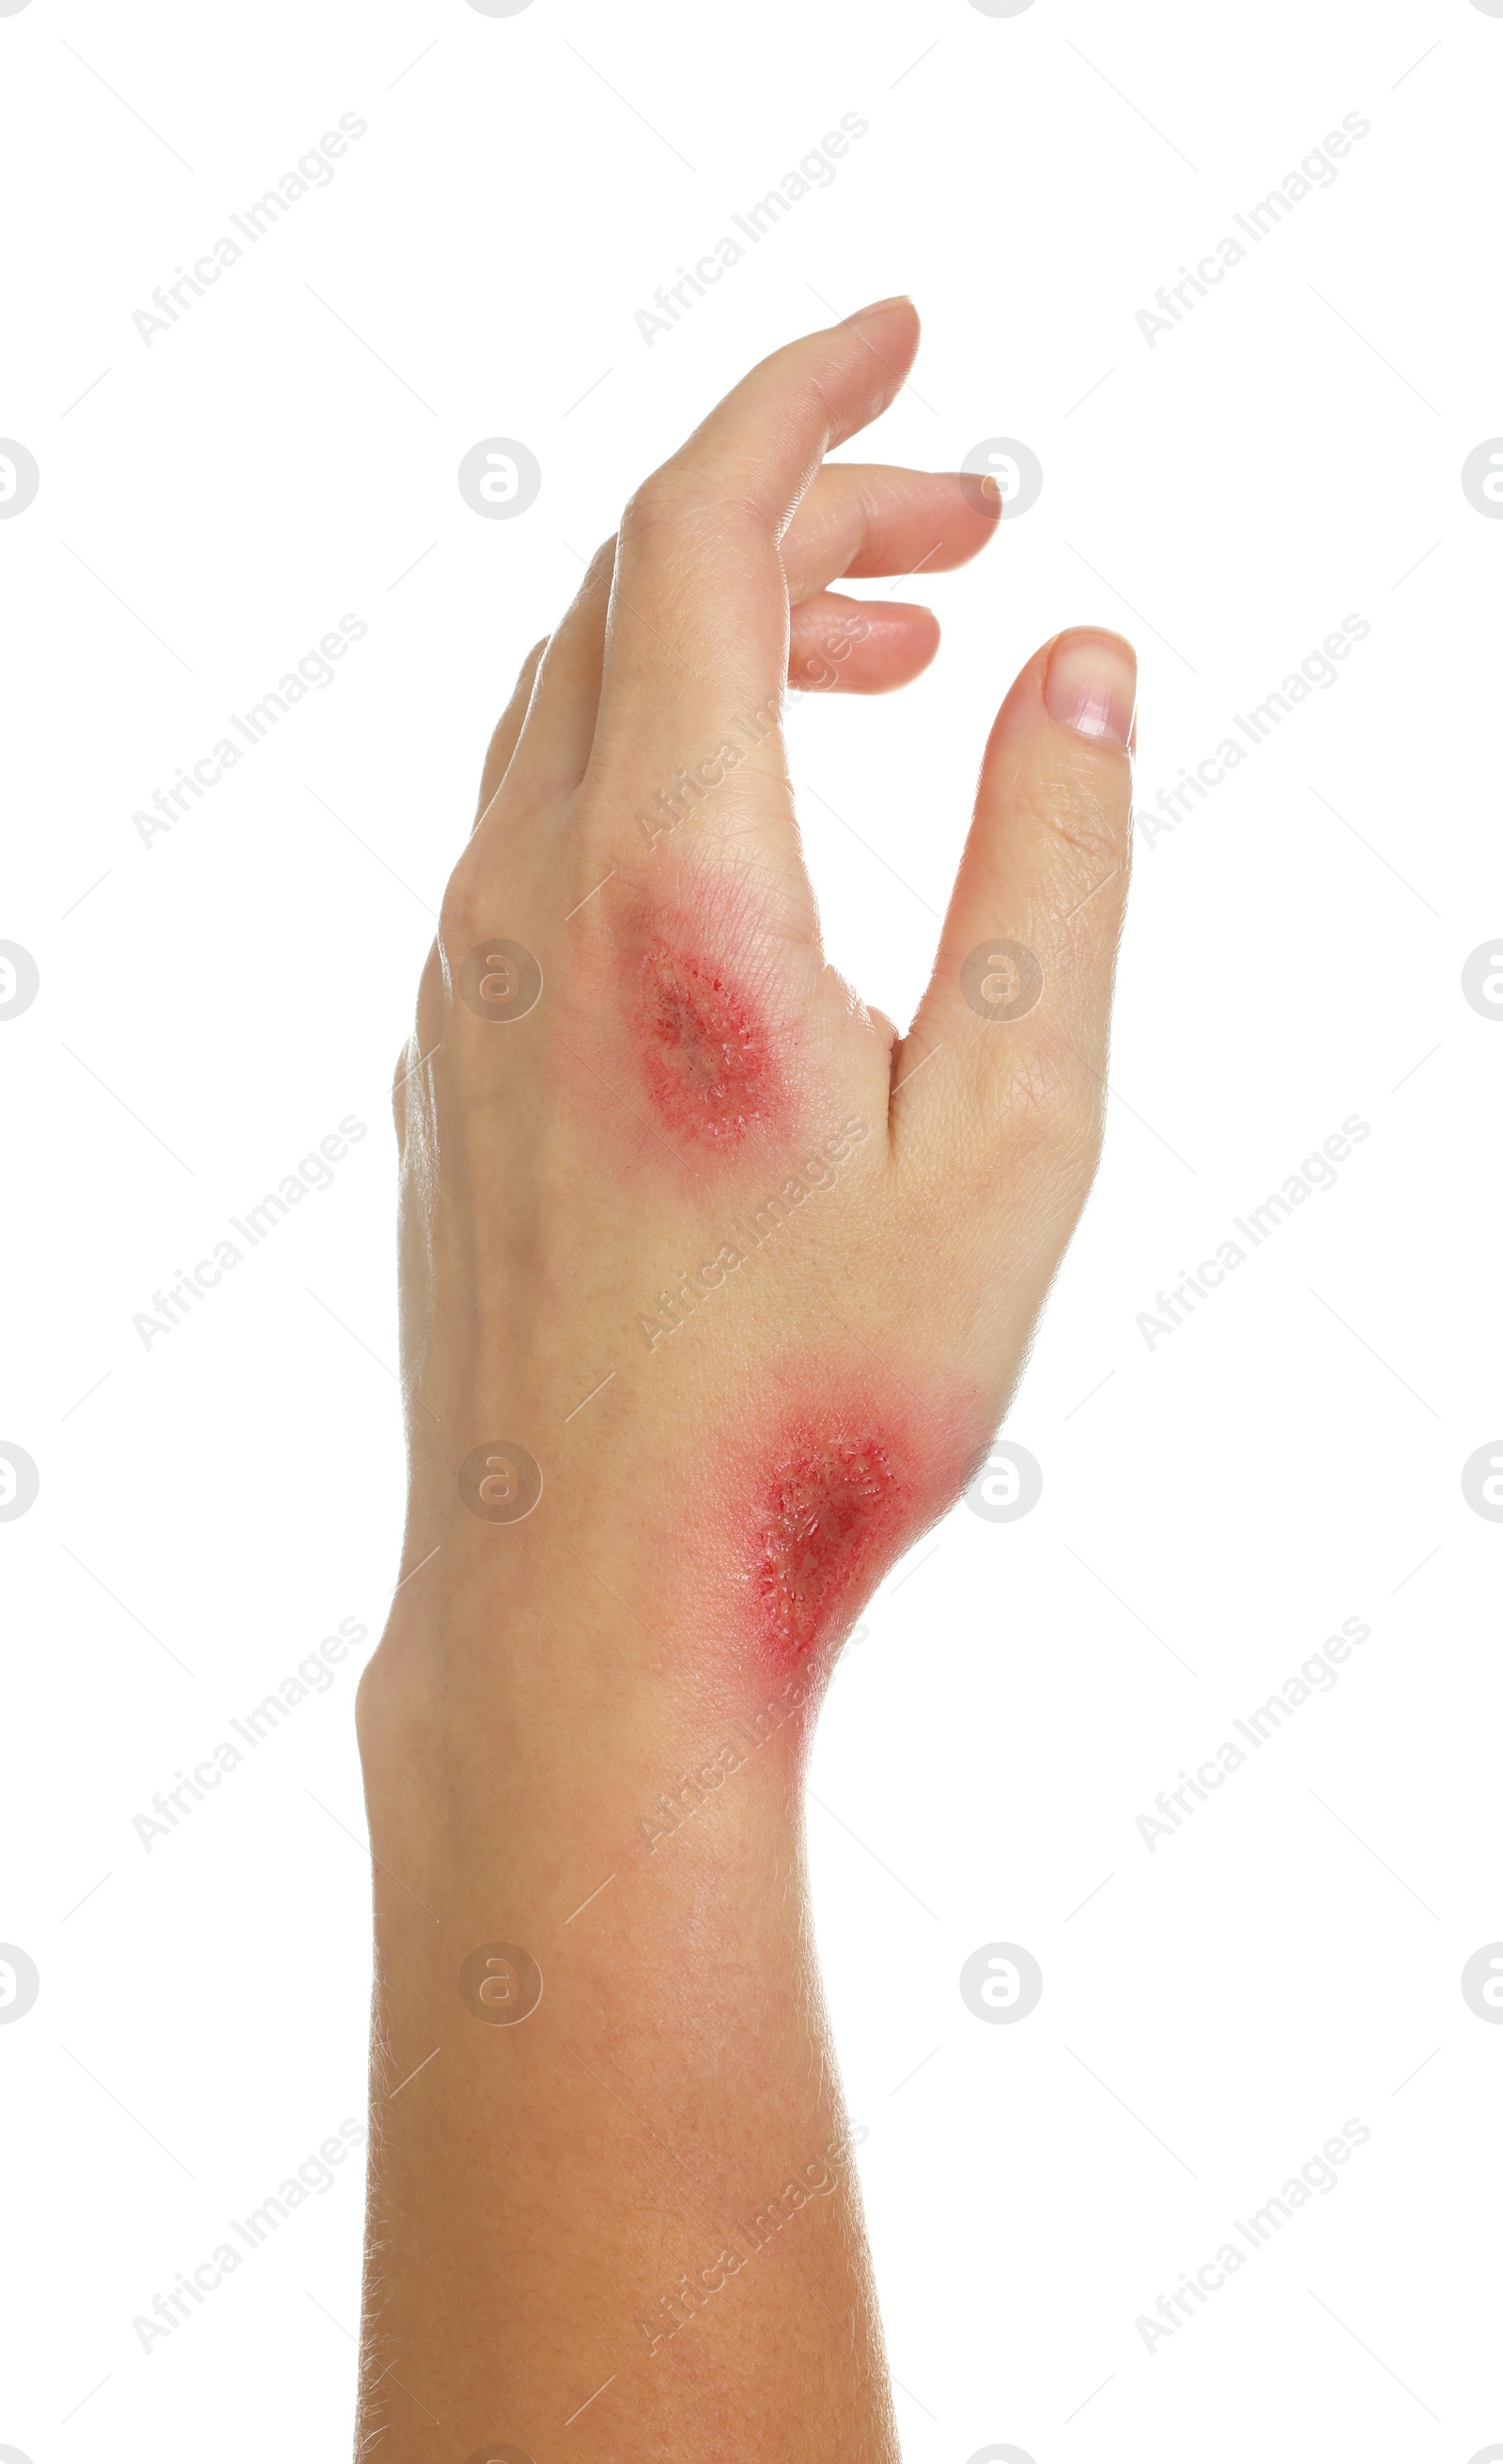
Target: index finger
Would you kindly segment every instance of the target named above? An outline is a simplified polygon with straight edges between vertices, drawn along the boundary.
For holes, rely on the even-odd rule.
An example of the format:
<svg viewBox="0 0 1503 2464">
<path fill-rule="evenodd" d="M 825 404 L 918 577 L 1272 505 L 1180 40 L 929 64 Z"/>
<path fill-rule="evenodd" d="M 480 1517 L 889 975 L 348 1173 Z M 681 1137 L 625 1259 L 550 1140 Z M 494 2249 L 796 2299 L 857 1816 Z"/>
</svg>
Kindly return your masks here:
<svg viewBox="0 0 1503 2464">
<path fill-rule="evenodd" d="M 664 715 L 692 744 L 716 735 L 737 714 L 775 713 L 785 677 L 789 603 L 779 543 L 826 453 L 877 418 L 900 388 L 917 348 L 918 319 L 911 301 L 900 297 L 877 303 L 838 325 L 785 345 L 753 369 L 631 498 L 622 521 L 591 771 L 633 771 L 642 753 L 662 763 Z"/>
</svg>

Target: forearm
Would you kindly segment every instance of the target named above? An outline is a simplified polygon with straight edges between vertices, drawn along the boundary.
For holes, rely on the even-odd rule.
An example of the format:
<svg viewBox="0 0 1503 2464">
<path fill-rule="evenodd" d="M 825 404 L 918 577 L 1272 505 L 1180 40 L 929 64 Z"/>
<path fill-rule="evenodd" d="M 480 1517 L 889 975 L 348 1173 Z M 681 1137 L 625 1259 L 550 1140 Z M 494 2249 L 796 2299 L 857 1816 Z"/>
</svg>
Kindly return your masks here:
<svg viewBox="0 0 1503 2464">
<path fill-rule="evenodd" d="M 362 1733 L 377 1883 L 371 2213 L 362 2426 L 368 2454 L 455 2460 L 496 2444 L 543 2458 L 564 2433 L 610 2457 L 806 2454 L 873 2463 L 895 2455 L 854 2181 L 812 1955 L 802 1844 L 801 1767 L 810 1674 L 653 1687 L 576 1600 L 567 1654 L 527 1631 L 401 1635 L 377 1661 L 362 1696 Z"/>
</svg>

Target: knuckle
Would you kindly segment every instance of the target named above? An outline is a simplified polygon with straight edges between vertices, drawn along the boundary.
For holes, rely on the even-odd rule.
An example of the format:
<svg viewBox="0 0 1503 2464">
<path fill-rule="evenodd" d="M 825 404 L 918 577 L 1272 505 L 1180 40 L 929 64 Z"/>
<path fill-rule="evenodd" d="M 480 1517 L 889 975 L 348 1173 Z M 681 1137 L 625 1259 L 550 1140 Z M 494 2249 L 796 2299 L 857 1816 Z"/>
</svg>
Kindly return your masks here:
<svg viewBox="0 0 1503 2464">
<path fill-rule="evenodd" d="M 475 843 L 473 839 L 453 869 L 444 892 L 439 914 L 436 948 L 430 964 L 440 958 L 449 972 L 465 957 L 486 933 L 495 929 L 494 893 L 489 891 L 489 877 L 494 868 L 481 862 L 475 853 Z"/>
<path fill-rule="evenodd" d="M 676 534 L 706 528 L 727 539 L 744 533 L 765 539 L 773 527 L 752 491 L 740 483 L 741 476 L 715 471 L 703 464 L 676 458 L 651 474 L 632 495 L 624 512 L 620 535 L 623 541 L 638 541 L 659 532 L 669 540 Z"/>
<path fill-rule="evenodd" d="M 649 475 L 632 494 L 623 513 L 621 538 L 630 539 L 671 524 L 713 502 L 713 495 L 703 475 L 686 464 L 670 462 Z"/>
<path fill-rule="evenodd" d="M 998 1089 L 1007 1126 L 1007 1145 L 1014 1155 L 1020 1148 L 1046 1154 L 1061 1167 L 1079 1167 L 1089 1179 L 1099 1155 L 1104 1128 L 1104 1094 L 1101 1083 L 1069 1047 L 1035 1037 L 1007 1055 Z"/>
</svg>

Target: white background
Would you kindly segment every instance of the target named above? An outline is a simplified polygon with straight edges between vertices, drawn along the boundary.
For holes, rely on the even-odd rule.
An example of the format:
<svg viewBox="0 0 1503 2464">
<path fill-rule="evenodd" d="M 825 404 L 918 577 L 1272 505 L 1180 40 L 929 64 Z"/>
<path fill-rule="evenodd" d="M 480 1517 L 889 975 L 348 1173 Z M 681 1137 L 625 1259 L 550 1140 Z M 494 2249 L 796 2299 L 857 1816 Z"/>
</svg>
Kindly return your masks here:
<svg viewBox="0 0 1503 2464">
<path fill-rule="evenodd" d="M 361 2191 L 355 2164 L 148 2353 L 130 2323 L 363 2102 L 368 1946 L 351 1662 L 149 1854 L 131 1820 L 346 1617 L 378 1634 L 400 1529 L 388 1076 L 495 714 L 632 485 L 765 349 L 881 294 L 911 288 L 926 319 L 916 381 L 861 452 L 951 468 L 983 438 L 1021 437 L 1042 460 L 1044 494 L 973 570 L 934 583 L 947 644 L 918 685 L 880 704 L 805 703 L 790 721 L 811 865 L 834 959 L 901 1021 L 923 985 L 992 707 L 1033 645 L 1075 621 L 1127 629 L 1141 652 L 1139 815 L 1351 613 L 1370 635 L 1180 827 L 1138 841 L 1104 1165 L 1009 1422 L 1045 1469 L 1042 1503 L 1013 1525 L 956 1510 L 877 1596 L 820 1727 L 810 1823 L 818 1908 L 909 2457 L 945 2464 L 1006 2444 L 1044 2464 L 1295 2457 L 1461 2464 L 1503 2437 L 1498 2345 L 1503 2037 L 1462 2000 L 1462 1962 L 1502 1933 L 1498 1528 L 1465 1504 L 1460 1466 L 1499 1432 L 1494 1117 L 1503 1032 L 1462 1000 L 1462 963 L 1501 923 L 1496 726 L 1502 533 L 1462 495 L 1463 457 L 1503 427 L 1496 268 L 1503 23 L 1464 0 L 1276 0 L 1255 11 L 1048 0 L 1001 21 L 960 0 L 733 11 L 545 0 L 499 21 L 458 0 L 274 0 L 251 12 L 37 0 L 0 23 L 6 289 L 0 429 L 36 456 L 37 500 L 0 529 L 10 845 L 1 933 L 36 956 L 40 997 L 0 1031 L 7 1129 L 8 1348 L 0 1432 L 40 1465 L 39 1502 L 0 1530 L 6 1607 L 0 1933 L 37 1962 L 40 1998 L 0 2039 L 7 2130 L 0 2439 L 32 2459 L 339 2453 L 351 2414 Z M 347 1114 L 369 1126 L 335 1175 L 175 1331 L 144 1349 L 131 1319 Z M 336 672 L 171 831 L 144 846 L 131 819 L 349 610 L 368 627 Z M 650 348 L 633 316 L 851 111 L 871 126 L 821 188 Z M 1222 1792 L 1150 1853 L 1137 1820 L 1350 1617 L 1372 1638 Z M 348 111 L 368 128 L 318 189 L 148 348 L 131 317 Z M 1249 2265 L 1150 2352 L 1134 2323 L 1351 2118 L 1371 2139 Z M 1149 1349 L 1135 1321 L 1354 1112 L 1371 1135 L 1191 1319 Z M 1352 112 L 1371 132 L 1215 292 L 1150 348 L 1136 317 Z M 455 488 L 460 454 L 492 434 L 529 444 L 543 486 L 524 517 L 481 521 Z M 1028 1947 L 1046 1989 L 1026 2023 L 981 2025 L 957 1990 L 964 1957 L 994 1940 Z"/>
</svg>

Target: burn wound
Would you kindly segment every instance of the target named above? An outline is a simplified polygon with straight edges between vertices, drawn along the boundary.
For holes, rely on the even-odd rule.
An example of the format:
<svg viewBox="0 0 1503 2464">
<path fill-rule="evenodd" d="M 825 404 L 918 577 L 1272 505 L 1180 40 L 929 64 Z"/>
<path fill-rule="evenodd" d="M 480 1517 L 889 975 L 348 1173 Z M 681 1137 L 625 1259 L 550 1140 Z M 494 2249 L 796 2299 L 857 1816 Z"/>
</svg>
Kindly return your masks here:
<svg viewBox="0 0 1503 2464">
<path fill-rule="evenodd" d="M 754 1004 L 725 972 L 712 963 L 653 946 L 641 958 L 638 980 L 644 1071 L 648 1091 L 661 1116 L 674 1129 L 707 1146 L 732 1146 L 742 1140 L 751 1127 L 773 1110 L 777 1093 L 776 1073 L 763 1026 Z"/>
<path fill-rule="evenodd" d="M 909 1495 L 879 1441 L 832 1440 L 797 1445 L 785 1456 L 768 1486 L 758 1529 L 753 1578 L 759 1620 L 767 1640 L 789 1654 L 802 1655 L 841 1631 L 845 1604 L 857 1605 L 865 1589 L 895 1551 L 907 1518 Z"/>
</svg>

